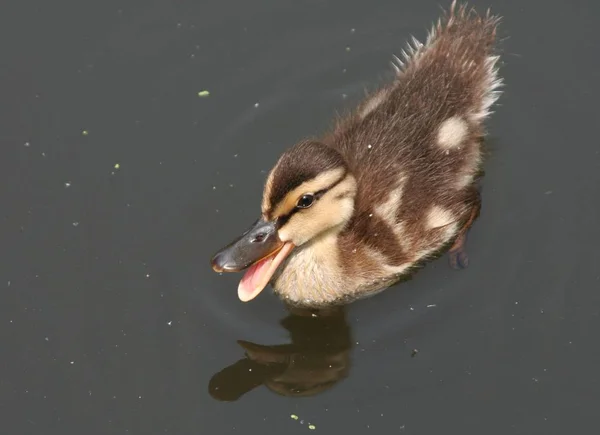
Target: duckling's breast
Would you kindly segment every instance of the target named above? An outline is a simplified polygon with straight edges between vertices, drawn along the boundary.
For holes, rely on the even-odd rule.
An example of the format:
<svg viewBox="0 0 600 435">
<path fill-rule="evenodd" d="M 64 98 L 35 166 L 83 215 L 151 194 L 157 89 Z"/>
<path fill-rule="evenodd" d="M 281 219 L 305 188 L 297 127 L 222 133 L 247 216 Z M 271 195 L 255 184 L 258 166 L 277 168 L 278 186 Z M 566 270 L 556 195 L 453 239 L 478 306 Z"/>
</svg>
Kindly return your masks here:
<svg viewBox="0 0 600 435">
<path fill-rule="evenodd" d="M 300 247 L 296 248 L 292 255 L 288 257 L 275 274 L 271 282 L 274 290 L 281 297 L 295 303 L 305 305 L 321 305 L 334 302 L 341 299 L 345 299 L 348 295 L 353 293 L 355 289 L 341 267 L 343 254 L 339 250 L 338 238 L 337 234 L 327 234 Z"/>
</svg>

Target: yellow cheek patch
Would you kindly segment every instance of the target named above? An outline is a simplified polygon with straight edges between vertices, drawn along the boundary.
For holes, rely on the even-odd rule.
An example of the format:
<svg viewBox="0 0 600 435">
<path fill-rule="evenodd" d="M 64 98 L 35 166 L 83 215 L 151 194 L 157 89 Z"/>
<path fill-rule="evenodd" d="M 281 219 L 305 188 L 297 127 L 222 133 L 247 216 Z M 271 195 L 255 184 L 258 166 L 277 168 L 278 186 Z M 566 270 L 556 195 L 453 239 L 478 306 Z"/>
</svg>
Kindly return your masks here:
<svg viewBox="0 0 600 435">
<path fill-rule="evenodd" d="M 356 190 L 356 181 L 351 175 L 347 175 L 342 181 L 338 183 L 322 198 L 312 207 L 293 214 L 289 221 L 284 224 L 278 232 L 279 238 L 283 241 L 291 241 L 298 246 L 315 237 L 323 232 L 346 222 L 351 216 L 353 212 L 354 201 L 353 196 Z"/>
</svg>

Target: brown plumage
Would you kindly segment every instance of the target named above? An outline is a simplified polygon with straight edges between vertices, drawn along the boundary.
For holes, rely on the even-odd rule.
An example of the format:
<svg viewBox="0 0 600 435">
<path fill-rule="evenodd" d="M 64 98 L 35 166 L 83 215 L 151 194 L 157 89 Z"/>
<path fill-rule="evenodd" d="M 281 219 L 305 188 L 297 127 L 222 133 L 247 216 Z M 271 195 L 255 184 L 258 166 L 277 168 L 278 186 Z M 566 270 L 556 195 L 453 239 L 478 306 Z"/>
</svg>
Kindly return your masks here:
<svg viewBox="0 0 600 435">
<path fill-rule="evenodd" d="M 267 281 L 247 278 L 240 285 L 241 300 L 251 300 L 269 281 L 280 296 L 294 304 L 321 305 L 345 301 L 382 290 L 453 241 L 450 256 L 453 266 L 466 266 L 467 258 L 463 248 L 465 234 L 479 211 L 480 201 L 476 184 L 482 161 L 483 123 L 499 93 L 501 82 L 497 75 L 494 45 L 498 18 L 489 14 L 482 16 L 453 2 L 450 11 L 432 29 L 424 45 L 414 39 L 402 61 L 396 58 L 394 81 L 369 95 L 356 109 L 338 119 L 330 132 L 320 139 L 303 141 L 285 152 L 270 173 L 265 186 L 262 207 L 262 221 L 273 223 L 278 239 L 268 256 L 254 265 L 248 275 L 266 273 Z M 238 270 L 244 267 L 217 266 L 224 262 L 222 255 L 215 268 L 221 270 Z"/>
</svg>

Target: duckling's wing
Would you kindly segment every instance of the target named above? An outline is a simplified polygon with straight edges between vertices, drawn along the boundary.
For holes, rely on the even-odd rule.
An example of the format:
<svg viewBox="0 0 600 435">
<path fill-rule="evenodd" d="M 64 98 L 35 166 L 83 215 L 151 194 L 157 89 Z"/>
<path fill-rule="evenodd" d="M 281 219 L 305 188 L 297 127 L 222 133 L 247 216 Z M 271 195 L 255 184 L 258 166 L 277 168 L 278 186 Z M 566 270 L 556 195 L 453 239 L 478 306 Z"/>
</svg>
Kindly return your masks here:
<svg viewBox="0 0 600 435">
<path fill-rule="evenodd" d="M 392 264 L 400 267 L 426 255 L 453 234 L 457 222 L 468 216 L 474 202 L 474 186 L 482 161 L 483 120 L 489 115 L 491 105 L 498 99 L 501 82 L 496 66 L 498 58 L 495 52 L 496 27 L 500 19 L 488 13 L 484 17 L 453 2 L 452 9 L 433 27 L 424 45 L 413 41 L 397 68 L 396 81 L 376 92 L 347 122 L 338 124 L 331 143 L 339 149 L 357 178 L 358 190 L 355 202 L 355 217 L 349 228 L 349 238 L 365 241 Z"/>
</svg>

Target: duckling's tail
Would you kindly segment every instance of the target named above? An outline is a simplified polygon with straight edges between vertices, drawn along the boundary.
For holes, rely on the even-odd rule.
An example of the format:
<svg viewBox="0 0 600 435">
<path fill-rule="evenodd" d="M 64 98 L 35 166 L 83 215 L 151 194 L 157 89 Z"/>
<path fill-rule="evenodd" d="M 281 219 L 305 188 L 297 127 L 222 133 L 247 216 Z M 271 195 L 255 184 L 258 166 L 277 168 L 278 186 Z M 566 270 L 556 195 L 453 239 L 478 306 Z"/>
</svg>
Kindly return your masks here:
<svg viewBox="0 0 600 435">
<path fill-rule="evenodd" d="M 404 61 L 396 57 L 394 66 L 398 74 L 398 83 L 415 82 L 425 84 L 424 88 L 436 94 L 437 99 L 444 97 L 462 103 L 465 109 L 469 111 L 473 120 L 481 120 L 490 114 L 490 108 L 500 95 L 499 89 L 502 85 L 502 80 L 498 75 L 497 63 L 499 56 L 495 54 L 496 30 L 501 18 L 491 14 L 489 9 L 484 16 L 477 14 L 473 8 L 468 9 L 466 4 L 457 5 L 457 1 L 453 0 L 449 11 L 434 25 L 429 33 L 425 45 L 413 38 L 407 49 L 402 51 Z"/>
</svg>

